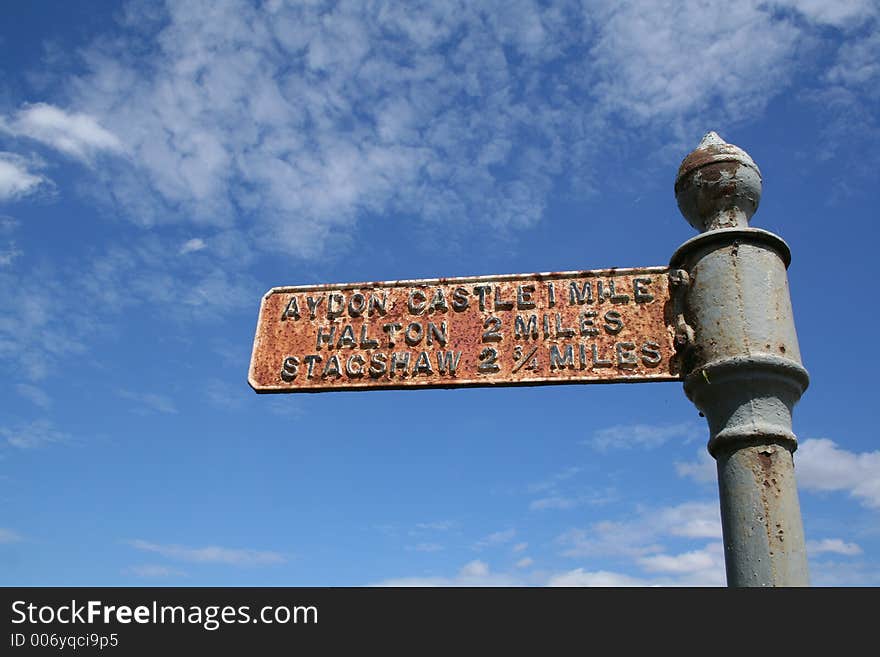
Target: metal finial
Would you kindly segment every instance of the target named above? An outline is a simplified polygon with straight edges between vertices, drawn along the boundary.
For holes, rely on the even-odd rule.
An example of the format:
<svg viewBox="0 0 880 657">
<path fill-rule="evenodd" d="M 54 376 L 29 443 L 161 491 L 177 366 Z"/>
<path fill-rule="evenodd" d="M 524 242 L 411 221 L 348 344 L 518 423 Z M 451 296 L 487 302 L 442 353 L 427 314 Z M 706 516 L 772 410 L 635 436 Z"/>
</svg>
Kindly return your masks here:
<svg viewBox="0 0 880 657">
<path fill-rule="evenodd" d="M 701 232 L 729 228 L 745 228 L 759 205 L 762 189 L 761 174 L 756 164 L 746 152 L 734 145 L 727 143 L 716 132 L 707 132 L 697 147 L 682 161 L 675 182 L 675 194 L 680 210 L 689 223 Z"/>
</svg>

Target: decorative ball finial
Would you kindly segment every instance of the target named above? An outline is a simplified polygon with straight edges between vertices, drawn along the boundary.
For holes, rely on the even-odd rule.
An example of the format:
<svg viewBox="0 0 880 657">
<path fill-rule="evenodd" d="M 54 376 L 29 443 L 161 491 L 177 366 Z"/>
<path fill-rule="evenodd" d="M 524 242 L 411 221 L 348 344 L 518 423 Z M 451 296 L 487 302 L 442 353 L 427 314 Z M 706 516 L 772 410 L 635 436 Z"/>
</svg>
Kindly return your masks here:
<svg viewBox="0 0 880 657">
<path fill-rule="evenodd" d="M 726 143 L 716 132 L 708 132 L 697 147 L 681 163 L 675 182 L 675 194 L 680 210 L 689 223 L 701 232 L 729 228 L 746 228 L 760 201 L 762 186 L 761 175 L 757 166 L 748 154 L 736 146 Z"/>
</svg>

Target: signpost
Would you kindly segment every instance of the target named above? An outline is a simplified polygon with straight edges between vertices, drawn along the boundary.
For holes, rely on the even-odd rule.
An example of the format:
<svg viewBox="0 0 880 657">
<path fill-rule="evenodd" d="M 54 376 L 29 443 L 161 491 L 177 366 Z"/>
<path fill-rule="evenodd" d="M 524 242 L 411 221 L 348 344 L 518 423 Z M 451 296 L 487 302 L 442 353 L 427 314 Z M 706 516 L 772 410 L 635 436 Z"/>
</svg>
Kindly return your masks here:
<svg viewBox="0 0 880 657">
<path fill-rule="evenodd" d="M 786 271 L 791 256 L 787 245 L 777 235 L 747 225 L 761 198 L 761 172 L 746 153 L 710 132 L 681 165 L 675 183 L 676 199 L 685 218 L 702 233 L 679 247 L 667 267 L 656 267 L 272 288 L 262 299 L 248 378 L 250 386 L 259 393 L 664 381 L 683 381 L 685 392 L 706 418 L 710 429 L 709 451 L 717 460 L 728 586 L 806 586 L 808 581 L 805 546 L 792 459 L 797 443 L 791 428 L 791 411 L 809 382 L 801 361 L 793 321 Z"/>
<path fill-rule="evenodd" d="M 664 319 L 670 300 L 667 268 L 656 267 L 483 277 L 435 279 L 304 287 L 275 288 L 263 296 L 248 382 L 258 392 L 310 392 L 346 389 L 531 385 L 582 382 L 670 381 L 680 378 L 675 371 L 673 336 Z"/>
</svg>

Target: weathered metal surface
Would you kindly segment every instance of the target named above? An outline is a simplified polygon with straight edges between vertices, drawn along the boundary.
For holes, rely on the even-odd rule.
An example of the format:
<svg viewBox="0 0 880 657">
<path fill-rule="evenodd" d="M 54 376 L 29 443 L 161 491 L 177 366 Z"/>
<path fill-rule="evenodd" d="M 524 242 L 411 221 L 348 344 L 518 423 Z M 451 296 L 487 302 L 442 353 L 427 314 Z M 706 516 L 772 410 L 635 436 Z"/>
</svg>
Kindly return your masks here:
<svg viewBox="0 0 880 657">
<path fill-rule="evenodd" d="M 692 226 L 701 231 L 725 228 L 745 228 L 760 203 L 762 184 L 760 171 L 750 156 L 743 150 L 726 142 L 713 132 L 709 132 L 694 151 L 685 158 L 680 166 L 675 183 L 675 193 L 681 212 Z"/>
<path fill-rule="evenodd" d="M 689 222 L 704 232 L 681 246 L 672 257 L 677 357 L 681 362 L 685 392 L 705 416 L 710 430 L 709 451 L 717 460 L 727 575 L 729 586 L 803 586 L 808 584 L 806 553 L 792 458 L 798 443 L 792 429 L 792 410 L 809 383 L 803 366 L 794 325 L 786 268 L 790 261 L 790 249 L 780 237 L 747 226 L 761 194 L 760 174 L 749 156 L 711 133 L 683 163 L 675 186 L 679 205 Z"/>
<path fill-rule="evenodd" d="M 371 389 L 478 386 L 535 385 L 570 383 L 660 381 L 679 380 L 673 345 L 674 330 L 666 323 L 671 310 L 666 267 L 622 269 L 274 288 L 262 298 L 248 380 L 255 392 L 268 393 Z"/>
<path fill-rule="evenodd" d="M 808 580 L 805 544 L 791 451 L 784 446 L 764 440 L 763 444 L 745 445 L 732 450 L 716 450 L 728 586 L 737 587 L 786 586 L 805 585 Z"/>
</svg>

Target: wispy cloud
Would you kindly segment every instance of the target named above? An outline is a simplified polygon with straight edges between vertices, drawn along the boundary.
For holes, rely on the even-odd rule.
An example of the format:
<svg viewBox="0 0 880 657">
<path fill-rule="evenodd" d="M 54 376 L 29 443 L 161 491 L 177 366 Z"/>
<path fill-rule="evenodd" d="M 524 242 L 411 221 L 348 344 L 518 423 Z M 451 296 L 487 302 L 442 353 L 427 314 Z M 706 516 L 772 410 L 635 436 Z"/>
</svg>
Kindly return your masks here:
<svg viewBox="0 0 880 657">
<path fill-rule="evenodd" d="M 629 587 L 642 587 L 648 585 L 647 580 L 620 573 L 605 571 L 585 571 L 582 567 L 574 570 L 552 576 L 546 585 L 553 587 L 612 587 L 616 588 Z"/>
<path fill-rule="evenodd" d="M 0 427 L 0 437 L 4 438 L 7 444 L 13 447 L 24 449 L 31 449 L 41 447 L 53 443 L 69 440 L 69 435 L 56 429 L 51 421 L 47 419 L 39 419 L 12 427 Z"/>
<path fill-rule="evenodd" d="M 573 529 L 560 535 L 557 540 L 564 548 L 563 555 L 574 557 L 613 555 L 627 555 L 631 557 L 640 557 L 662 552 L 663 548 L 659 542 L 665 537 L 676 537 L 692 539 L 721 539 L 720 511 L 716 502 L 688 502 L 679 505 L 654 509 L 643 509 L 636 518 L 624 521 L 603 521 L 595 523 L 587 529 Z"/>
<path fill-rule="evenodd" d="M 448 531 L 457 525 L 454 521 L 446 520 L 442 520 L 438 521 L 434 521 L 417 523 L 415 526 L 417 530 L 436 531 Z"/>
<path fill-rule="evenodd" d="M 725 573 L 724 551 L 722 542 L 714 542 L 701 549 L 672 555 L 663 553 L 640 557 L 636 559 L 637 564 L 647 572 L 656 573 L 664 573 L 676 575 L 692 575 L 697 574 L 702 579 L 708 579 L 711 584 L 722 587 L 726 582 Z"/>
<path fill-rule="evenodd" d="M 716 463 L 706 449 L 703 448 L 697 451 L 696 461 L 675 462 L 674 465 L 676 472 L 680 477 L 689 478 L 700 483 L 707 483 L 716 481 L 717 477 Z"/>
<path fill-rule="evenodd" d="M 186 241 L 181 247 L 179 253 L 182 255 L 203 250 L 208 246 L 202 238 L 193 238 Z"/>
<path fill-rule="evenodd" d="M 841 448 L 832 439 L 806 439 L 799 447 L 794 456 L 797 481 L 800 488 L 812 491 L 845 491 L 869 508 L 880 508 L 880 451 L 857 453 Z"/>
<path fill-rule="evenodd" d="M 528 492 L 535 493 L 551 490 L 555 490 L 561 482 L 567 481 L 577 475 L 582 470 L 580 467 L 572 466 L 550 476 L 546 480 L 528 485 Z"/>
<path fill-rule="evenodd" d="M 90 162 L 98 153 L 105 152 L 120 153 L 123 149 L 122 142 L 113 134 L 101 126 L 94 117 L 81 113 L 72 113 L 46 103 L 36 103 L 22 107 L 11 120 L 0 122 L 0 128 L 16 136 L 30 138 L 84 162 Z"/>
<path fill-rule="evenodd" d="M 200 547 L 189 547 L 173 544 L 158 544 L 139 539 L 125 541 L 131 546 L 139 550 L 156 553 L 170 559 L 198 563 L 216 563 L 239 566 L 258 566 L 278 564 L 286 562 L 287 558 L 279 552 L 214 546 Z"/>
<path fill-rule="evenodd" d="M 824 539 L 807 541 L 806 546 L 808 553 L 813 556 L 825 553 L 830 553 L 851 556 L 862 554 L 862 549 L 858 544 L 846 542 L 838 538 L 832 539 Z"/>
<path fill-rule="evenodd" d="M 422 542 L 424 543 L 418 543 L 414 545 L 405 547 L 408 550 L 419 552 L 429 552 L 427 553 L 435 552 L 444 551 L 444 546 L 437 543 Z"/>
<path fill-rule="evenodd" d="M 50 396 L 43 390 L 36 386 L 29 384 L 22 383 L 15 385 L 15 389 L 18 394 L 41 408 L 46 409 L 50 407 L 52 403 Z"/>
<path fill-rule="evenodd" d="M 371 585 L 382 587 L 451 587 L 506 586 L 523 586 L 523 580 L 509 574 L 491 572 L 487 562 L 479 560 L 475 560 L 465 564 L 454 577 L 428 576 L 405 577 L 388 579 Z"/>
<path fill-rule="evenodd" d="M 573 497 L 555 496 L 550 496 L 533 500 L 529 505 L 529 510 L 546 510 L 553 509 L 562 510 L 574 508 L 581 504 L 581 500 Z"/>
<path fill-rule="evenodd" d="M 145 564 L 141 565 L 132 566 L 124 570 L 122 574 L 129 574 L 141 578 L 162 578 L 186 576 L 185 572 L 177 569 L 171 568 L 167 566 L 154 564 Z"/>
<path fill-rule="evenodd" d="M 596 431 L 591 439 L 583 441 L 598 451 L 607 451 L 613 449 L 630 449 L 636 447 L 655 448 L 673 440 L 683 443 L 688 443 L 706 434 L 705 428 L 694 422 L 654 425 L 643 424 L 617 425 Z"/>
<path fill-rule="evenodd" d="M 478 541 L 473 545 L 474 549 L 479 550 L 485 549 L 490 547 L 494 547 L 508 543 L 516 537 L 516 530 L 512 528 L 507 530 L 499 531 L 489 534 Z"/>
<path fill-rule="evenodd" d="M 176 414 L 178 411 L 172 400 L 168 396 L 156 393 L 144 392 L 139 392 L 122 389 L 116 392 L 120 397 L 137 403 L 139 411 L 157 412 L 167 414 Z"/>
<path fill-rule="evenodd" d="M 47 182 L 46 178 L 31 170 L 32 165 L 23 157 L 7 152 L 0 152 L 0 201 L 7 201 L 16 199 L 32 193 Z"/>
<path fill-rule="evenodd" d="M 106 200 L 142 226 L 174 221 L 233 227 L 258 247 L 307 258 L 320 256 L 330 243 L 343 248 L 351 225 L 365 215 L 398 212 L 434 223 L 484 224 L 498 230 L 535 225 L 556 189 L 553 175 L 565 170 L 575 188 L 587 189 L 607 144 L 626 142 L 634 126 L 643 145 L 691 144 L 707 122 L 727 124 L 754 118 L 772 98 L 786 91 L 808 59 L 801 56 L 821 26 L 844 27 L 866 21 L 874 10 L 868 2 L 837 3 L 834 10 L 806 0 L 770 3 L 746 0 L 730 8 L 711 3 L 610 1 L 542 3 L 526 1 L 471 5 L 435 3 L 343 3 L 330 8 L 307 4 L 216 2 L 209 13 L 187 2 L 162 8 L 130 4 L 114 38 L 100 38 L 80 53 L 86 69 L 64 84 L 67 108 L 39 101 L 22 107 L 5 122 L 7 132 L 32 139 L 86 162 L 102 153 L 125 153 L 94 174 Z M 693 58 L 695 50 L 712 56 Z"/>
<path fill-rule="evenodd" d="M 22 541 L 23 537 L 18 533 L 12 530 L 5 528 L 0 527 L 0 544 L 5 544 L 16 543 Z"/>
</svg>

